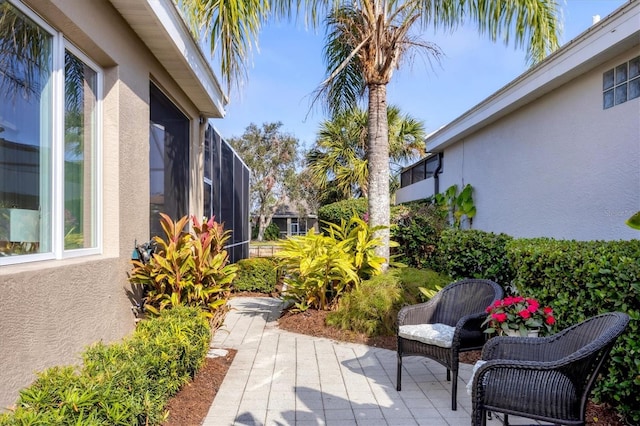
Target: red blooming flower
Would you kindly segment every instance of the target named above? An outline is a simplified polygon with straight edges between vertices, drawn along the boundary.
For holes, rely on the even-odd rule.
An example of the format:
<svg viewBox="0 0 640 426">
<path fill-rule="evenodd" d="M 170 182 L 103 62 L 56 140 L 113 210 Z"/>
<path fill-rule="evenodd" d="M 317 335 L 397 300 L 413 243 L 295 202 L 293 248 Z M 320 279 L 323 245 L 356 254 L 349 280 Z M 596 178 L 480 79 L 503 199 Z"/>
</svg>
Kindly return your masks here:
<svg viewBox="0 0 640 426">
<path fill-rule="evenodd" d="M 504 313 L 495 313 L 491 315 L 494 319 L 500 323 L 501 323 L 507 320 L 507 315 Z"/>
<path fill-rule="evenodd" d="M 541 328 L 550 331 L 555 323 L 555 319 L 552 314 L 553 310 L 547 306 L 543 308 L 536 299 L 519 296 L 508 296 L 503 299 L 494 302 L 486 308 L 487 316 L 482 325 L 487 327 L 486 333 L 492 333 L 503 334 L 507 329 L 516 332 L 519 330 L 537 330 Z"/>
</svg>

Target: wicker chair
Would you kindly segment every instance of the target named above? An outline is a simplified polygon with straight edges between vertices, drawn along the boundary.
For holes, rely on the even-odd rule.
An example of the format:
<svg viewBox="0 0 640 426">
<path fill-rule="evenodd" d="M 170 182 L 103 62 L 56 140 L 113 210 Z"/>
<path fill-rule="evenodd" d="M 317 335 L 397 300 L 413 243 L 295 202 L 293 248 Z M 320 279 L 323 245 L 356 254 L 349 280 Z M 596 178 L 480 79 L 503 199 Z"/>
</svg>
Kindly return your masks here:
<svg viewBox="0 0 640 426">
<path fill-rule="evenodd" d="M 532 419 L 566 425 L 585 425 L 585 410 L 588 397 L 599 371 L 618 337 L 623 332 L 630 318 L 624 313 L 614 312 L 593 317 L 551 336 L 543 338 L 497 337 L 489 340 L 483 349 L 482 360 L 487 362 L 479 366 L 472 382 L 472 400 L 473 404 L 472 425 L 486 425 L 486 411 L 504 413 L 504 424 L 508 426 L 508 415 L 512 414 Z"/>
<path fill-rule="evenodd" d="M 481 324 L 486 317 L 486 308 L 496 300 L 501 299 L 503 295 L 503 290 L 498 284 L 492 281 L 479 279 L 466 279 L 448 285 L 427 302 L 419 304 L 403 307 L 398 315 L 397 374 L 397 390 L 401 391 L 402 357 L 416 355 L 431 358 L 447 368 L 447 380 L 452 381 L 452 410 L 457 410 L 457 383 L 460 352 L 481 349 L 486 340 L 481 328 Z M 452 327 L 452 336 L 449 340 L 450 347 L 443 347 L 436 344 L 432 344 L 401 336 L 404 326 L 413 325 L 434 325 L 444 324 Z"/>
</svg>

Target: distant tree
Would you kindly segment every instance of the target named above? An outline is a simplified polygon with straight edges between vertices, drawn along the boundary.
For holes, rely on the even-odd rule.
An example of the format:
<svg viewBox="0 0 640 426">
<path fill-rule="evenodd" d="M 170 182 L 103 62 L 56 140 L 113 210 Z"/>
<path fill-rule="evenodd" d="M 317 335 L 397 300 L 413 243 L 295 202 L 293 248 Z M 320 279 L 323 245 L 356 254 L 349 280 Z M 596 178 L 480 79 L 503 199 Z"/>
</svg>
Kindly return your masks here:
<svg viewBox="0 0 640 426">
<path fill-rule="evenodd" d="M 347 111 L 341 111 L 332 118 L 321 123 L 316 145 L 306 155 L 307 164 L 314 181 L 323 190 L 333 189 L 339 193 L 339 200 L 360 196 L 367 197 L 369 176 L 367 159 L 368 153 L 367 143 L 368 137 L 368 113 L 359 108 Z M 398 106 L 388 106 L 387 112 L 389 147 L 389 158 L 392 177 L 399 172 L 402 164 L 419 158 L 425 151 L 424 139 L 426 135 L 423 123 L 407 115 L 402 115 Z"/>
<path fill-rule="evenodd" d="M 275 212 L 287 199 L 288 195 L 296 186 L 297 180 L 296 167 L 299 162 L 297 151 L 298 145 L 298 139 L 281 131 L 282 122 L 264 123 L 261 128 L 252 123 L 247 127 L 242 137 L 229 138 L 229 142 L 235 149 L 251 170 L 250 189 L 251 195 L 252 211 L 257 217 L 258 234 L 257 239 L 261 242 L 264 238 L 264 231 L 270 223 Z"/>
</svg>

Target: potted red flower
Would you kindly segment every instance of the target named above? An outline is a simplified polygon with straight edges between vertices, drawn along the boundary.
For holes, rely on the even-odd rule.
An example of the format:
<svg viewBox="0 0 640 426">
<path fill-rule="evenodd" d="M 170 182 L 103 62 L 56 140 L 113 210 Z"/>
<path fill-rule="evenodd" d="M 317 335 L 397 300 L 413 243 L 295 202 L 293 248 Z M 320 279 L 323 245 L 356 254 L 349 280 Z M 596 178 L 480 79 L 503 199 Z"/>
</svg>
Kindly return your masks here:
<svg viewBox="0 0 640 426">
<path fill-rule="evenodd" d="M 502 335 L 525 336 L 537 336 L 540 331 L 544 328 L 546 332 L 549 332 L 555 323 L 555 319 L 552 308 L 548 306 L 542 307 L 536 299 L 519 296 L 509 296 L 503 299 L 498 300 L 486 308 L 487 317 L 483 323 L 486 328 L 484 332 L 490 335 L 495 334 Z"/>
</svg>

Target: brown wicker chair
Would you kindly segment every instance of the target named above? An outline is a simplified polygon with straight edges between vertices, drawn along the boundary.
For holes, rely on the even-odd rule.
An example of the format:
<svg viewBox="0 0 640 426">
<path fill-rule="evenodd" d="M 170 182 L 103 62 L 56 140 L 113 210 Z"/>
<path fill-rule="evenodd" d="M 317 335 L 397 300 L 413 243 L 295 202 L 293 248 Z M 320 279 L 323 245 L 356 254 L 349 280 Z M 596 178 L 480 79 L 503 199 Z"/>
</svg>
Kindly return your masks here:
<svg viewBox="0 0 640 426">
<path fill-rule="evenodd" d="M 457 383 L 460 352 L 481 349 L 486 340 L 481 328 L 481 324 L 487 315 L 485 309 L 496 300 L 502 299 L 503 291 L 498 284 L 490 280 L 474 279 L 466 279 L 448 285 L 427 302 L 419 304 L 403 307 L 398 314 L 397 375 L 397 390 L 401 391 L 402 357 L 415 355 L 431 358 L 447 368 L 447 380 L 452 380 L 452 410 L 457 410 Z M 400 336 L 400 327 L 407 325 L 432 324 L 445 324 L 454 328 L 451 347 L 443 347 Z"/>
<path fill-rule="evenodd" d="M 508 337 L 497 337 L 489 340 L 482 351 L 482 360 L 487 362 L 480 366 L 473 378 L 472 391 L 473 410 L 472 425 L 486 425 L 486 411 L 504 413 L 504 424 L 508 426 L 508 415 L 512 414 L 532 419 L 566 425 L 585 425 L 585 413 L 587 400 L 598 373 L 614 344 L 629 322 L 629 318 L 625 313 L 614 312 L 593 317 L 551 336 L 542 338 Z"/>
</svg>

